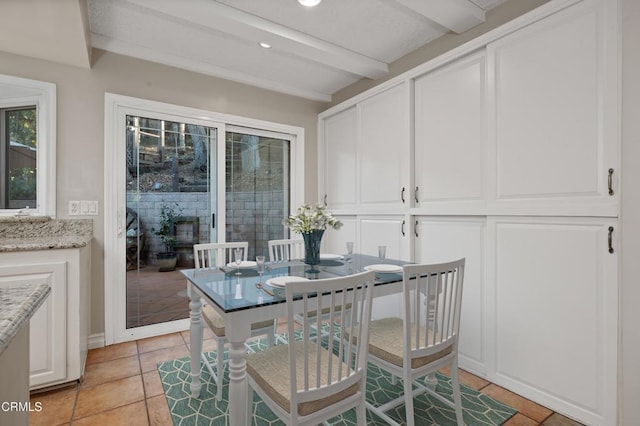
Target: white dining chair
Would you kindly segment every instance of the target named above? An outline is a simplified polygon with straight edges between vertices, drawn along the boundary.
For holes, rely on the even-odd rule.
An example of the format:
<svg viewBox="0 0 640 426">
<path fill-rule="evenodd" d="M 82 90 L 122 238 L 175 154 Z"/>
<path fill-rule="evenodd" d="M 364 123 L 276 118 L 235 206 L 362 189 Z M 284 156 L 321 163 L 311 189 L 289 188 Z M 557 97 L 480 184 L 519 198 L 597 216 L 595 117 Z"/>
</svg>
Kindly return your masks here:
<svg viewBox="0 0 640 426">
<path fill-rule="evenodd" d="M 269 262 L 280 262 L 298 259 L 303 259 L 305 255 L 304 240 L 300 239 L 281 239 L 277 240 L 269 240 L 268 242 Z"/>
<path fill-rule="evenodd" d="M 247 413 L 252 413 L 253 392 L 257 393 L 272 411 L 287 425 L 317 424 L 351 409 L 356 408 L 358 426 L 366 425 L 365 401 L 368 333 L 372 304 L 372 294 L 375 276 L 371 271 L 343 277 L 286 283 L 286 297 L 289 335 L 297 337 L 289 339 L 289 344 L 276 346 L 247 356 L 247 369 L 249 389 Z M 326 306 L 330 313 L 326 318 L 305 316 L 309 310 L 322 311 Z M 350 312 L 350 322 L 345 319 L 346 312 L 335 308 L 348 303 L 355 307 Z M 315 329 L 325 329 L 329 335 L 326 339 L 317 339 Z M 293 318 L 300 314 L 304 321 L 298 328 Z M 333 338 L 340 335 L 346 338 Z"/>
<path fill-rule="evenodd" d="M 383 408 L 368 403 L 366 407 L 391 424 L 399 425 L 384 412 L 404 402 L 406 415 L 406 426 L 415 425 L 413 398 L 417 395 L 426 392 L 448 405 L 454 408 L 457 422 L 460 426 L 464 424 L 463 420 L 458 370 L 458 341 L 465 261 L 464 258 L 455 261 L 437 264 L 413 264 L 403 266 L 403 318 L 385 318 L 372 321 L 369 330 L 369 361 L 393 375 L 403 379 L 405 393 L 395 400 L 385 403 Z M 442 396 L 430 387 L 415 379 L 433 374 L 441 368 L 448 365 L 450 370 L 453 393 L 453 401 Z"/>
<path fill-rule="evenodd" d="M 224 319 L 210 304 L 203 304 L 202 315 L 204 321 L 213 333 L 216 341 L 216 365 L 215 370 L 203 352 L 201 358 L 216 384 L 216 400 L 221 401 L 222 393 L 224 366 L 224 346 L 226 342 L 225 325 Z M 219 267 L 223 267 L 234 260 L 234 251 L 237 247 L 243 250 L 243 261 L 247 261 L 248 242 L 231 242 L 227 243 L 207 243 L 194 245 L 195 269 L 215 269 Z M 274 346 L 276 324 L 274 320 L 270 320 L 251 324 L 251 336 L 267 335 L 268 346 Z"/>
<path fill-rule="evenodd" d="M 304 259 L 305 255 L 304 240 L 298 239 L 281 239 L 277 240 L 268 240 L 269 258 L 270 262 L 280 262 L 298 259 Z M 307 316 L 312 317 L 316 316 L 317 314 L 316 310 L 307 311 Z M 303 319 L 300 314 L 295 316 L 296 321 L 301 322 Z M 326 307 L 321 314 L 325 315 L 328 313 L 328 310 Z M 278 337 L 281 341 L 284 339 L 283 335 Z M 347 309 L 347 316 L 348 314 L 348 309 L 352 308 L 348 304 Z M 342 309 L 342 306 L 338 306 L 337 309 Z"/>
</svg>

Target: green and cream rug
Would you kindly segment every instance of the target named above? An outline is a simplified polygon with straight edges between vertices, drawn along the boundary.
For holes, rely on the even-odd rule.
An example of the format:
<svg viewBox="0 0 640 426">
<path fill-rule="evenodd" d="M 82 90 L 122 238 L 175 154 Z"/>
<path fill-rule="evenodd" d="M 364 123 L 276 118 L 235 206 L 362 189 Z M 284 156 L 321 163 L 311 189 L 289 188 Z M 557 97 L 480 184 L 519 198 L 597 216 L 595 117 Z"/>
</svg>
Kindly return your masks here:
<svg viewBox="0 0 640 426">
<path fill-rule="evenodd" d="M 225 371 L 225 377 L 222 401 L 216 401 L 214 397 L 216 387 L 204 365 L 201 372 L 202 386 L 200 398 L 190 398 L 189 388 L 190 357 L 186 357 L 158 364 L 158 369 L 174 424 L 182 426 L 191 425 L 228 425 L 228 371 Z M 465 424 L 472 426 L 479 425 L 501 425 L 515 414 L 516 410 L 462 384 L 463 413 Z M 438 426 L 455 425 L 455 414 L 452 409 L 434 398 L 422 393 L 414 398 L 414 404 L 417 417 L 417 424 Z M 395 385 L 391 383 L 391 377 L 385 372 L 370 364 L 368 372 L 367 387 L 367 400 L 377 406 L 391 400 L 403 393 L 402 381 L 398 379 Z M 254 393 L 253 412 L 253 425 L 279 425 L 283 424 Z M 328 424 L 344 426 L 356 425 L 355 412 L 348 412 L 343 415 L 330 420 Z M 449 378 L 438 373 L 438 392 L 452 400 L 452 392 Z M 404 423 L 404 404 L 386 413 L 395 419 Z M 384 421 L 367 411 L 368 425 L 386 425 Z M 215 361 L 216 353 L 211 351 L 206 355 L 211 361 Z M 258 351 L 263 348 L 264 342 L 257 342 L 253 344 Z"/>
</svg>

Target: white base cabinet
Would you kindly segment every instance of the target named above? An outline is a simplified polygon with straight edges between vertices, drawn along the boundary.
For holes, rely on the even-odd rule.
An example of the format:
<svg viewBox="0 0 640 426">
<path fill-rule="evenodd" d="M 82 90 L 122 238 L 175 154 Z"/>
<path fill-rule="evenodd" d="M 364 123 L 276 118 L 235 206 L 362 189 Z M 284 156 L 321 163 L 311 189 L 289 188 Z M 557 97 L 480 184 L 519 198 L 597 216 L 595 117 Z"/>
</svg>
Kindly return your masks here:
<svg viewBox="0 0 640 426">
<path fill-rule="evenodd" d="M 616 219 L 590 218 L 490 217 L 488 221 L 488 248 L 492 261 L 488 263 L 488 319 L 491 326 L 488 340 L 492 356 L 488 375 L 490 380 L 528 398 L 590 424 L 609 424 L 606 419 L 615 418 L 617 363 L 617 268 Z"/>
<path fill-rule="evenodd" d="M 0 253 L 0 286 L 9 285 L 18 281 L 28 283 L 47 283 L 51 288 L 51 294 L 30 320 L 30 389 L 36 389 L 77 380 L 82 376 L 86 359 L 89 328 L 90 284 L 90 245 L 82 248 L 39 251 L 25 251 Z"/>
<path fill-rule="evenodd" d="M 485 300 L 486 296 L 485 271 L 486 219 L 482 217 L 417 217 L 415 229 L 415 262 L 422 263 L 434 263 L 445 262 L 461 258 L 466 258 L 461 319 L 459 350 L 459 363 L 462 368 L 485 377 L 487 373 L 485 341 L 487 336 Z"/>
</svg>

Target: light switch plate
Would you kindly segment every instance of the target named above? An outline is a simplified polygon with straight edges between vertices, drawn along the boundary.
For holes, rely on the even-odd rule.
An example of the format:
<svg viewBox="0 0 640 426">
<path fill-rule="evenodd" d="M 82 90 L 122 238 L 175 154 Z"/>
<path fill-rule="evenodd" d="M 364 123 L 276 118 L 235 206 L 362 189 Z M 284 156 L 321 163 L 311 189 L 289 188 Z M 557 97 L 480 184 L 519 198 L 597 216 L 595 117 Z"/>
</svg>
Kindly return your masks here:
<svg viewBox="0 0 640 426">
<path fill-rule="evenodd" d="M 81 210 L 80 208 L 81 215 L 98 215 L 98 201 L 90 201 L 85 200 L 81 201 Z"/>
</svg>

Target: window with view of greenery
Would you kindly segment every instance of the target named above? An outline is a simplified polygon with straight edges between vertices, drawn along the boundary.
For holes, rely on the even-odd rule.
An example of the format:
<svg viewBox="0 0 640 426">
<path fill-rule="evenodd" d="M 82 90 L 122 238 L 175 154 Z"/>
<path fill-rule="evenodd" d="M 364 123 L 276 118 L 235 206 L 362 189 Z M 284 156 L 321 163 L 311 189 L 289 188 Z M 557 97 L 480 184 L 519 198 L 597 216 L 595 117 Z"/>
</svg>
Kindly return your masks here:
<svg viewBox="0 0 640 426">
<path fill-rule="evenodd" d="M 0 166 L 1 173 L 0 178 L 0 208 L 7 209 L 35 208 L 37 203 L 37 110 L 35 106 L 0 109 L 0 146 L 3 160 Z"/>
</svg>

